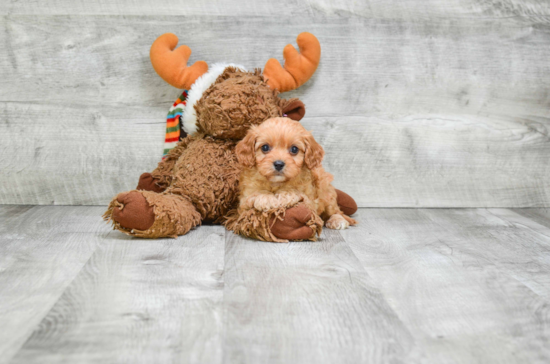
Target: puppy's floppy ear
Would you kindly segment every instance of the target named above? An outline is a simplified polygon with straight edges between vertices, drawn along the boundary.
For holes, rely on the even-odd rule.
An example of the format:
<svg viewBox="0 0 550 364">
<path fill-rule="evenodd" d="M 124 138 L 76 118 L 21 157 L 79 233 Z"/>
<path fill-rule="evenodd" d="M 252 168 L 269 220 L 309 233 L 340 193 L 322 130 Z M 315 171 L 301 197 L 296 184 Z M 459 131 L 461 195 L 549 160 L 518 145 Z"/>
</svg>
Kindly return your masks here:
<svg viewBox="0 0 550 364">
<path fill-rule="evenodd" d="M 255 149 L 256 135 L 255 131 L 252 129 L 248 131 L 248 132 L 244 139 L 240 141 L 237 145 L 235 150 L 237 158 L 239 163 L 247 167 L 253 167 L 256 161 L 255 154 Z"/>
<path fill-rule="evenodd" d="M 304 159 L 306 165 L 309 169 L 313 169 L 320 166 L 324 156 L 324 150 L 321 145 L 318 144 L 309 131 L 306 136 L 304 142 L 305 140 L 306 147 Z"/>
</svg>

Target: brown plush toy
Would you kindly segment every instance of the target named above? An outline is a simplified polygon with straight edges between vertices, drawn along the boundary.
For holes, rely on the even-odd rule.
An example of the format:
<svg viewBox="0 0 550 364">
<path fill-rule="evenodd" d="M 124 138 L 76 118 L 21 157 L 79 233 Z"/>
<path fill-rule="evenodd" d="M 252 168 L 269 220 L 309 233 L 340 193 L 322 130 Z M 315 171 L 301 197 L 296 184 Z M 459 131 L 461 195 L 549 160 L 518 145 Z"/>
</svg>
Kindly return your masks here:
<svg viewBox="0 0 550 364">
<path fill-rule="evenodd" d="M 163 79 L 175 87 L 189 89 L 185 110 L 180 121 L 186 136 L 167 155 L 153 172 L 142 174 L 136 190 L 118 194 L 111 202 L 104 216 L 106 220 L 112 221 L 114 228 L 132 236 L 148 238 L 173 237 L 184 234 L 202 222 L 221 223 L 225 221 L 227 213 L 236 206 L 238 193 L 238 180 L 241 169 L 235 154 L 235 146 L 244 137 L 251 126 L 258 125 L 269 118 L 284 116 L 299 121 L 305 114 L 304 104 L 298 99 L 285 100 L 278 96 L 279 92 L 295 89 L 307 81 L 314 74 L 320 58 L 320 46 L 318 41 L 311 33 L 302 33 L 297 37 L 300 53 L 291 44 L 284 48 L 285 65 L 284 69 L 274 58 L 268 61 L 262 73 L 259 69 L 248 71 L 242 67 L 230 64 L 215 64 L 209 69 L 205 62 L 199 61 L 187 68 L 187 61 L 192 51 L 185 45 L 175 50 L 178 40 L 175 35 L 169 33 L 161 36 L 152 44 L 150 57 L 154 68 Z M 311 211 L 300 206 L 287 209 L 284 218 L 269 223 L 269 233 L 281 239 L 302 240 L 312 238 L 317 228 L 311 225 Z M 341 209 L 349 215 L 355 212 L 356 206 L 352 198 L 342 192 L 337 192 Z"/>
</svg>

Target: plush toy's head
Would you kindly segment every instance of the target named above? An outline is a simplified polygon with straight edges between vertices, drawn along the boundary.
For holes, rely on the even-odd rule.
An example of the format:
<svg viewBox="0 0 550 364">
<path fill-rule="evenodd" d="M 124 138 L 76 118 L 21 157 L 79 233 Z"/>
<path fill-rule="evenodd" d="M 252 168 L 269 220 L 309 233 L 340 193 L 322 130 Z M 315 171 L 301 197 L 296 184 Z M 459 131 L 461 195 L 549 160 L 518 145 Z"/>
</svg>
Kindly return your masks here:
<svg viewBox="0 0 550 364">
<path fill-rule="evenodd" d="M 187 134 L 202 133 L 224 139 L 242 139 L 250 127 L 273 117 L 287 116 L 298 121 L 305 115 L 305 108 L 302 102 L 297 99 L 286 100 L 278 97 L 279 92 L 293 90 L 307 81 L 316 70 L 320 56 L 320 46 L 318 41 L 311 33 L 301 33 L 296 40 L 300 48 L 300 54 L 291 44 L 284 48 L 285 66 L 284 70 L 276 59 L 269 59 L 263 70 L 247 71 L 244 67 L 232 64 L 214 64 L 210 69 L 204 61 L 199 61 L 187 68 L 187 61 L 192 51 L 186 46 L 182 46 L 175 50 L 178 41 L 175 35 L 168 33 L 158 38 L 151 47 L 151 61 L 158 74 L 166 81 L 176 87 L 190 89 L 188 95 L 181 125 Z"/>
<path fill-rule="evenodd" d="M 194 105 L 194 111 L 196 115 L 195 123 L 198 131 L 218 138 L 229 139 L 242 139 L 251 126 L 257 125 L 270 118 L 290 114 L 293 119 L 300 120 L 305 113 L 305 108 L 302 102 L 297 99 L 289 100 L 278 98 L 278 92 L 267 85 L 262 78 L 260 70 L 253 72 L 247 72 L 229 65 L 217 79 L 215 83 L 206 90 Z M 185 118 L 184 127 L 186 127 Z"/>
</svg>

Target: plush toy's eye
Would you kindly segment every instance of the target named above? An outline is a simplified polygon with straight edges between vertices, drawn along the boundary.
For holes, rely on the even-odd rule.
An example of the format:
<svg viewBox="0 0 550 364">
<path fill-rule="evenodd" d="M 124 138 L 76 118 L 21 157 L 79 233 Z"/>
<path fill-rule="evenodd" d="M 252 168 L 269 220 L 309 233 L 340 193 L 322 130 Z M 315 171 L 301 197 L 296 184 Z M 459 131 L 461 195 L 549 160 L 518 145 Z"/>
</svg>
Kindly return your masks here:
<svg viewBox="0 0 550 364">
<path fill-rule="evenodd" d="M 292 155 L 296 155 L 299 151 L 299 148 L 295 146 L 291 146 L 290 151 L 290 152 Z"/>
<path fill-rule="evenodd" d="M 261 148 L 262 152 L 266 153 L 270 151 L 270 148 L 268 144 L 263 144 Z"/>
</svg>

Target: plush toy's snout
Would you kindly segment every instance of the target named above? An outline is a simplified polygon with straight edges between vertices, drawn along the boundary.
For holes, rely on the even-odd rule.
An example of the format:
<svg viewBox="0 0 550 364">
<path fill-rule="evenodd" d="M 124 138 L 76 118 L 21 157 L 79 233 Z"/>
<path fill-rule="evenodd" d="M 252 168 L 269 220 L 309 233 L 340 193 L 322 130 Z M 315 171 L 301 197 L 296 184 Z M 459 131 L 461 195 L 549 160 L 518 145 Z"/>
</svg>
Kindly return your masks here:
<svg viewBox="0 0 550 364">
<path fill-rule="evenodd" d="M 270 118 L 286 115 L 290 118 L 299 121 L 305 114 L 305 106 L 300 100 L 296 99 L 285 100 L 278 97 L 278 92 L 270 87 L 265 82 L 259 70 L 252 72 L 246 72 L 234 67 L 227 67 L 214 84 L 208 88 L 194 106 L 198 131 L 222 139 L 242 139 L 251 126 L 258 125 Z M 255 99 L 249 96 L 255 94 Z"/>
</svg>

